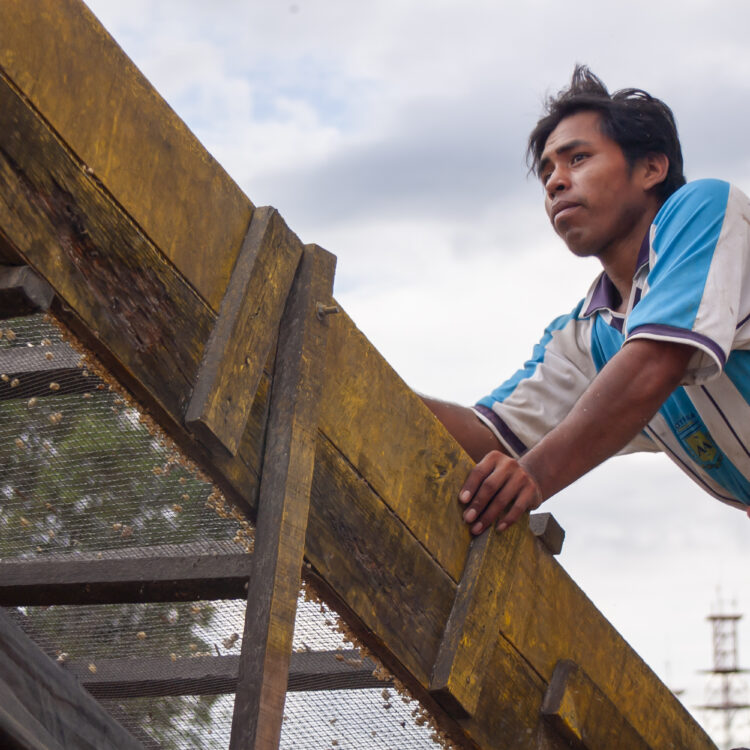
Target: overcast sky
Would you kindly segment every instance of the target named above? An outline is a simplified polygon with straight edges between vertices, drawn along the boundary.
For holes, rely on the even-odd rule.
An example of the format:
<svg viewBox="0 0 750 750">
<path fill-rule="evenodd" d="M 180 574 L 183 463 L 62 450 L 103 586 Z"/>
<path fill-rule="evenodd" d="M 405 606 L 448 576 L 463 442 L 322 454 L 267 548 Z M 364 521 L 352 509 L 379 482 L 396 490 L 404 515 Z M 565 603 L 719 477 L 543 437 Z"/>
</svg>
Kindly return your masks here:
<svg viewBox="0 0 750 750">
<path fill-rule="evenodd" d="M 636 85 L 664 99 L 674 109 L 681 134 L 688 179 L 711 176 L 729 179 L 750 193 L 750 46 L 750 5 L 744 0 L 631 1 L 627 3 L 478 0 L 212 0 L 89 0 L 89 5 L 134 61 L 256 205 L 274 205 L 304 242 L 317 242 L 338 256 L 336 296 L 363 331 L 414 389 L 471 405 L 521 366 L 548 321 L 574 307 L 599 269 L 596 261 L 574 259 L 553 233 L 543 213 L 541 187 L 525 173 L 524 141 L 540 112 L 544 97 L 565 85 L 576 62 L 586 62 L 613 89 Z M 611 461 L 546 504 L 569 534 L 560 561 L 599 608 L 671 688 L 686 688 L 686 704 L 704 702 L 704 679 L 694 673 L 711 665 L 710 629 L 705 619 L 718 595 L 745 615 L 740 634 L 740 658 L 750 666 L 750 520 L 703 494 L 663 456 L 641 456 Z"/>
</svg>

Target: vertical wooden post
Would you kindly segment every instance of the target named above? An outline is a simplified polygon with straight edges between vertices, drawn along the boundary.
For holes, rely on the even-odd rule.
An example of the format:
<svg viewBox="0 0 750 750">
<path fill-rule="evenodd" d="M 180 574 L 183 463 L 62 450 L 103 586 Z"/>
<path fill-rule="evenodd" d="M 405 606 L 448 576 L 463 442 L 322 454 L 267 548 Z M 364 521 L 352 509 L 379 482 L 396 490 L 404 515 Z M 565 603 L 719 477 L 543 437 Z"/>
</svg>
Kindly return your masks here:
<svg viewBox="0 0 750 750">
<path fill-rule="evenodd" d="M 278 747 L 280 737 L 304 547 L 315 452 L 314 446 L 325 356 L 327 324 L 325 310 L 332 310 L 330 303 L 335 257 L 317 246 L 306 246 L 281 320 L 260 489 L 255 546 L 230 743 L 230 750 L 270 750 Z"/>
</svg>

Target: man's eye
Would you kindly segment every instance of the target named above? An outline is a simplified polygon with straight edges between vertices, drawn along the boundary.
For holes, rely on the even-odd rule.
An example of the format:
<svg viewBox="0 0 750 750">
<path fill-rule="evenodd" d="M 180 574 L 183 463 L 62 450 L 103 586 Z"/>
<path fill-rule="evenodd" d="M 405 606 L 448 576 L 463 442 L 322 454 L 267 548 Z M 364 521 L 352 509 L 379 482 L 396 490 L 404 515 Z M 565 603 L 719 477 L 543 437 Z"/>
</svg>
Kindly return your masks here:
<svg viewBox="0 0 750 750">
<path fill-rule="evenodd" d="M 571 158 L 571 163 L 575 164 L 576 163 L 581 161 L 587 157 L 587 154 L 583 153 L 576 153 L 578 154 L 574 154 Z"/>
</svg>

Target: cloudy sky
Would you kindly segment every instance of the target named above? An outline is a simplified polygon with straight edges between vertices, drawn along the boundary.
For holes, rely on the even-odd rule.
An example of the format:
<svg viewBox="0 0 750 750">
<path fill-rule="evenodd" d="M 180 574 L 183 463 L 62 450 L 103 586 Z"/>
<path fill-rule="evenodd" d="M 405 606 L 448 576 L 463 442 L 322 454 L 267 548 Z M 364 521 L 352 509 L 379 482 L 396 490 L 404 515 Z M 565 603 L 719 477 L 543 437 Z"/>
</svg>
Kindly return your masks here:
<svg viewBox="0 0 750 750">
<path fill-rule="evenodd" d="M 575 62 L 586 62 L 612 89 L 637 85 L 666 100 L 677 114 L 689 179 L 711 175 L 731 180 L 750 193 L 750 46 L 750 7 L 745 0 L 632 1 L 627 3 L 478 0 L 132 0 L 89 0 L 89 5 L 139 67 L 257 205 L 274 205 L 305 242 L 317 242 L 339 256 L 335 296 L 412 388 L 469 405 L 488 392 L 523 363 L 547 322 L 574 306 L 598 271 L 597 261 L 572 258 L 546 222 L 539 185 L 525 174 L 524 143 L 546 96 L 564 86 Z M 644 456 L 612 460 L 547 504 L 569 534 L 560 560 L 589 596 L 671 688 L 684 688 L 687 705 L 704 701 L 704 680 L 695 671 L 711 665 L 710 629 L 705 619 L 718 597 L 747 615 L 740 632 L 740 658 L 750 666 L 750 521 L 703 494 L 663 457 Z"/>
</svg>

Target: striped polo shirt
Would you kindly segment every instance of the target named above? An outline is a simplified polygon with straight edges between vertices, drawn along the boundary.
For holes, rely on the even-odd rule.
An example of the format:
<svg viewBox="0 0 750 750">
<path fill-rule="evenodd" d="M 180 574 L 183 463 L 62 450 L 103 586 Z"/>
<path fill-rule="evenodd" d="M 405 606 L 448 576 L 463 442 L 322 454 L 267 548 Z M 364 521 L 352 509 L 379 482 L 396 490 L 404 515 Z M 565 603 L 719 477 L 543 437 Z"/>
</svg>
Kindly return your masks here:
<svg viewBox="0 0 750 750">
<path fill-rule="evenodd" d="M 625 314 L 616 313 L 620 296 L 604 272 L 597 278 L 583 301 L 569 314 L 552 321 L 524 367 L 475 406 L 475 411 L 513 456 L 519 456 L 560 423 L 596 375 L 627 341 L 642 338 L 688 344 L 695 348 L 682 385 L 673 392 L 647 426 L 621 453 L 662 450 L 711 495 L 738 508 L 750 505 L 750 200 L 738 189 L 720 180 L 700 180 L 687 184 L 670 196 L 658 212 L 642 245 L 630 297 Z"/>
</svg>

